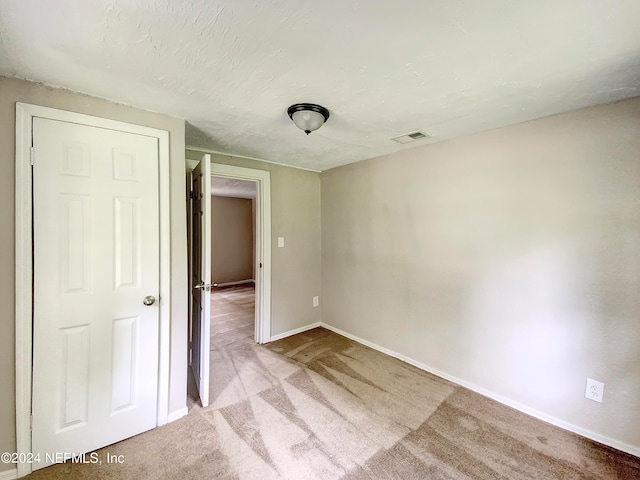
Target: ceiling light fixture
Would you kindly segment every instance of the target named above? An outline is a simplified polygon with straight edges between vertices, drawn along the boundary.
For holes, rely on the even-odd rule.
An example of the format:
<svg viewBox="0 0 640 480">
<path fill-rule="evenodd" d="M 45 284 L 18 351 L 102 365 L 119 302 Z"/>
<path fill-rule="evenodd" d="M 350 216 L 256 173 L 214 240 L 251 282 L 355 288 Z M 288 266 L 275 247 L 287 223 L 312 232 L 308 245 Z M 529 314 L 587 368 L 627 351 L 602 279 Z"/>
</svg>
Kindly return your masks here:
<svg viewBox="0 0 640 480">
<path fill-rule="evenodd" d="M 329 110 L 319 105 L 307 103 L 301 103 L 290 106 L 287 111 L 289 116 L 297 127 L 304 131 L 308 136 L 311 131 L 319 129 L 328 119 L 330 115 Z"/>
</svg>

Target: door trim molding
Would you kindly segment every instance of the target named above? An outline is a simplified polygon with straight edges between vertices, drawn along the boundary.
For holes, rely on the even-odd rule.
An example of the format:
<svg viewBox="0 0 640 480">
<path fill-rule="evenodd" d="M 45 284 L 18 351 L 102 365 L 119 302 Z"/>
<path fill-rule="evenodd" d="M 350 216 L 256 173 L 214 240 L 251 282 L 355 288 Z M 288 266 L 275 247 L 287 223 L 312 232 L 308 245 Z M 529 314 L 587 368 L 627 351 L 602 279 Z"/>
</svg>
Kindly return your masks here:
<svg viewBox="0 0 640 480">
<path fill-rule="evenodd" d="M 271 342 L 271 201 L 270 172 L 268 171 L 216 163 L 212 162 L 211 167 L 212 176 L 255 181 L 257 186 L 256 205 L 256 262 L 254 276 L 256 283 L 256 303 L 255 341 L 260 344 Z"/>
<path fill-rule="evenodd" d="M 16 422 L 16 450 L 18 454 L 31 452 L 31 447 L 32 360 L 33 272 L 32 245 L 32 185 L 31 164 L 32 126 L 34 117 L 63 121 L 158 138 L 159 167 L 160 251 L 159 358 L 157 426 L 168 422 L 169 405 L 170 315 L 171 310 L 170 269 L 170 201 L 169 152 L 169 132 L 162 130 L 61 110 L 17 102 L 16 106 L 15 169 L 15 296 L 16 311 L 15 328 Z M 31 464 L 17 464 L 17 473 L 20 478 L 32 472 Z"/>
</svg>

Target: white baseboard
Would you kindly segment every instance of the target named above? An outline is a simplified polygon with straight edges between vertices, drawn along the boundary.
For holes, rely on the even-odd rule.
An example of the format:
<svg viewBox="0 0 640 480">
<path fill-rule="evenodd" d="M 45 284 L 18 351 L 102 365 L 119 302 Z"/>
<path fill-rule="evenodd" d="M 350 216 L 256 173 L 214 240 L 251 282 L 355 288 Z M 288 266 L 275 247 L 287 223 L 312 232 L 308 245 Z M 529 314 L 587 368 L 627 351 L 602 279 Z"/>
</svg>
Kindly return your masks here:
<svg viewBox="0 0 640 480">
<path fill-rule="evenodd" d="M 170 413 L 167 418 L 167 423 L 170 423 L 179 419 L 187 415 L 188 413 L 188 407 L 184 407 L 176 411 Z"/>
<path fill-rule="evenodd" d="M 218 282 L 217 287 L 221 287 L 232 286 L 250 283 L 255 283 L 253 279 L 246 279 L 248 280 L 243 280 L 231 282 L 219 283 Z"/>
<path fill-rule="evenodd" d="M 17 468 L 0 472 L 0 480 L 13 480 L 18 478 Z"/>
<path fill-rule="evenodd" d="M 270 338 L 270 341 L 274 341 L 278 340 L 294 335 L 322 326 L 325 326 L 321 322 L 317 322 L 312 324 L 292 330 L 279 334 L 275 335 Z"/>
<path fill-rule="evenodd" d="M 399 359 L 420 369 L 464 387 L 534 417 L 546 422 L 621 451 L 640 457 L 640 447 L 633 446 L 602 435 L 598 434 L 551 416 L 471 383 L 456 377 L 449 375 L 389 349 L 346 332 L 320 321 L 320 326 L 352 340 L 395 358 Z"/>
</svg>

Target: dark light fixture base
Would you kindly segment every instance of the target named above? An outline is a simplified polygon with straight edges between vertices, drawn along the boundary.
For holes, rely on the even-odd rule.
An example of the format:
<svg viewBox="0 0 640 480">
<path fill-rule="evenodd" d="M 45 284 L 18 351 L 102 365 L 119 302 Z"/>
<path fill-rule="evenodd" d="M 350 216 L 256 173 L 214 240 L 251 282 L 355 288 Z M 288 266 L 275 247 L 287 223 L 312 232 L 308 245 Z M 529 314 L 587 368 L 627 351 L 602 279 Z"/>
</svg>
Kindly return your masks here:
<svg viewBox="0 0 640 480">
<path fill-rule="evenodd" d="M 322 114 L 324 117 L 326 122 L 330 116 L 330 112 L 326 108 L 316 104 L 306 103 L 301 103 L 292 105 L 288 108 L 287 112 L 290 118 L 293 119 L 293 113 L 300 111 L 313 111 Z"/>
</svg>

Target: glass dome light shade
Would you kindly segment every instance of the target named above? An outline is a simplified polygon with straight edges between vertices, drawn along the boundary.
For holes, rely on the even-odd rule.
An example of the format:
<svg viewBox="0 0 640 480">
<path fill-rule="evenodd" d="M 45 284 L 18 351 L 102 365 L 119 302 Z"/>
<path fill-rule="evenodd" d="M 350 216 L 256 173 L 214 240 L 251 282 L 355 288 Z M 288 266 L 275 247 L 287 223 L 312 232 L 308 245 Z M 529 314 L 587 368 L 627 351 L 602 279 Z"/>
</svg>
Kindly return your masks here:
<svg viewBox="0 0 640 480">
<path fill-rule="evenodd" d="M 288 114 L 296 126 L 307 133 L 307 135 L 312 131 L 319 129 L 326 121 L 329 117 L 329 111 L 323 107 L 313 104 L 296 104 L 289 107 Z"/>
</svg>

